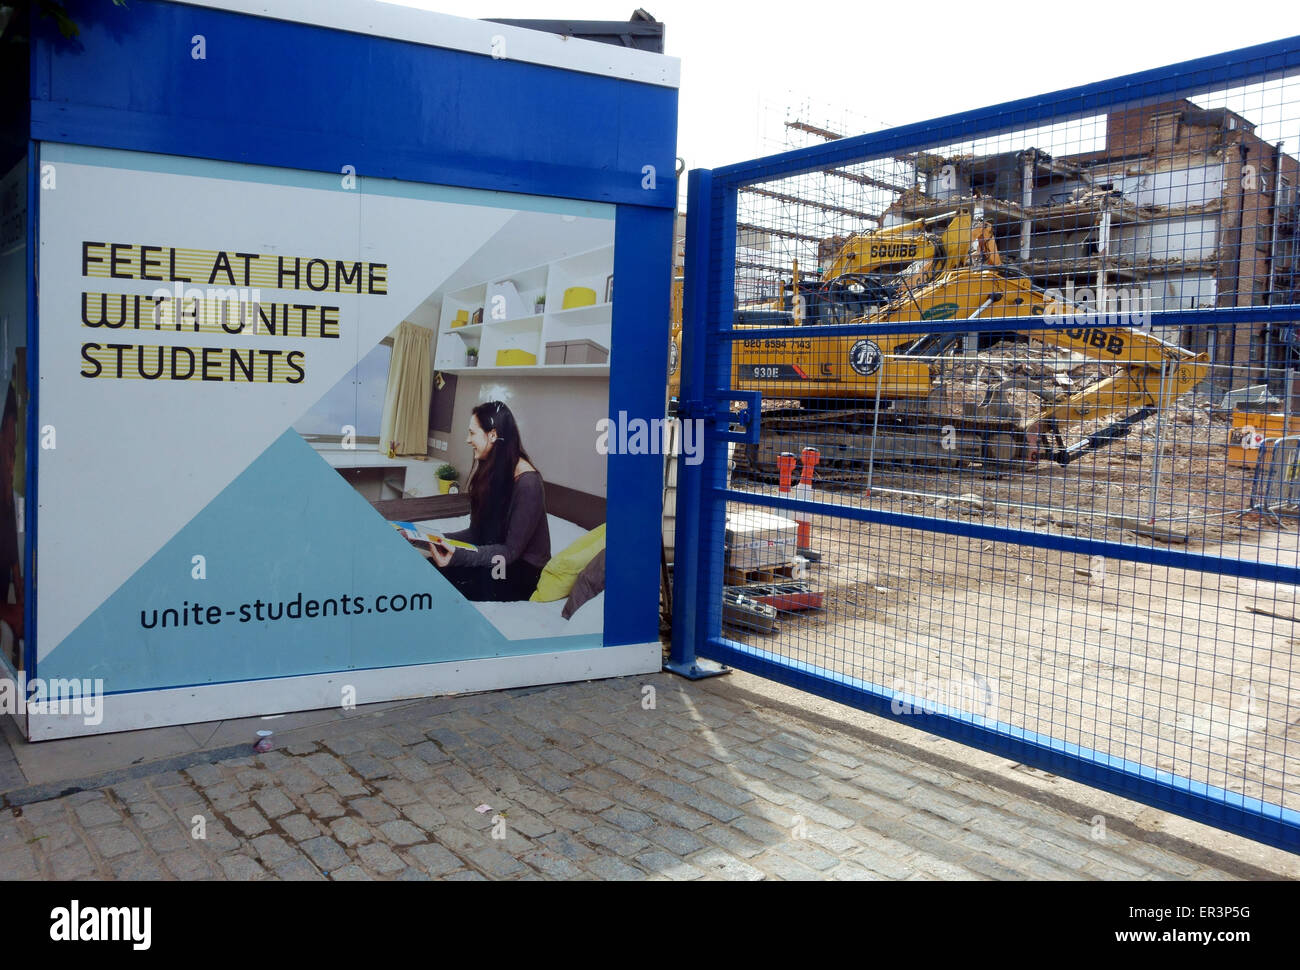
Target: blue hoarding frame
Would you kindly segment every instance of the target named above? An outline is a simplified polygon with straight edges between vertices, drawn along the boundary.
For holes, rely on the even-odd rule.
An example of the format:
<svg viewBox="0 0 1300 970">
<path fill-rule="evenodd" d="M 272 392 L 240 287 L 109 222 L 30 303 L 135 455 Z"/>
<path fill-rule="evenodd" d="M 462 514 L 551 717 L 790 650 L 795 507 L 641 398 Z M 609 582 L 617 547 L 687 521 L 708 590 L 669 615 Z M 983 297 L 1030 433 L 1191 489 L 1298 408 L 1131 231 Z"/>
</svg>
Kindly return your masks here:
<svg viewBox="0 0 1300 970">
<path fill-rule="evenodd" d="M 362 176 L 615 205 L 615 268 L 620 298 L 614 305 L 608 412 L 660 417 L 667 383 L 672 231 L 676 205 L 676 87 L 161 0 L 138 0 L 127 9 L 77 0 L 67 5 L 83 31 L 75 41 L 63 38 L 49 20 L 34 25 L 31 62 L 28 243 L 30 250 L 27 584 L 25 666 L 35 677 L 36 534 L 39 432 L 37 261 L 40 144 L 52 142 L 342 174 L 345 165 Z M 662 455 L 609 454 L 607 458 L 607 515 L 610 552 L 607 569 L 605 647 L 657 642 Z M 207 57 L 191 58 L 191 39 L 203 34 Z"/>
</svg>

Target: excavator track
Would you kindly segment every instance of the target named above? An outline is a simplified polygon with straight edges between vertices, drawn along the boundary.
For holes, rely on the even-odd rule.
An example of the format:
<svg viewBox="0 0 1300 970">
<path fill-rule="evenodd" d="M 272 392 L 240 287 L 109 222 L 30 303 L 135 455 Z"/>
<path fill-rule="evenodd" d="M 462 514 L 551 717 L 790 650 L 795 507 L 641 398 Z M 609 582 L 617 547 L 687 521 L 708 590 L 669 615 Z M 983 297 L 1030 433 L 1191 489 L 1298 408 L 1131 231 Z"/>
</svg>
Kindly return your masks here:
<svg viewBox="0 0 1300 970">
<path fill-rule="evenodd" d="M 806 447 L 816 448 L 820 455 L 817 468 L 818 479 L 825 482 L 848 482 L 866 480 L 870 469 L 923 468 L 936 472 L 966 468 L 981 470 L 990 475 L 1020 473 L 1035 459 L 1036 437 L 1023 431 L 1015 418 L 984 415 L 948 416 L 881 408 L 879 414 L 869 409 L 824 410 L 797 408 L 785 408 L 763 411 L 760 443 L 736 448 L 736 472 L 761 481 L 776 480 L 778 455 L 786 451 L 797 455 Z"/>
</svg>

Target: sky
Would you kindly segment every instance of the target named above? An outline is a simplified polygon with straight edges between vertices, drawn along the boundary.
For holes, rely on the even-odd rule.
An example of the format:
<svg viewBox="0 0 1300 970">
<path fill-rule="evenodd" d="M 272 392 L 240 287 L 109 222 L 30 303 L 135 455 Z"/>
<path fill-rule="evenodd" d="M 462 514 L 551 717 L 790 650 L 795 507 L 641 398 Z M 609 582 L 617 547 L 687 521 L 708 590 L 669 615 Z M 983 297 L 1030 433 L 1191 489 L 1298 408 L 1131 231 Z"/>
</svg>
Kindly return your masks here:
<svg viewBox="0 0 1300 970">
<path fill-rule="evenodd" d="M 682 60 L 678 152 L 688 168 L 714 167 L 778 151 L 777 137 L 786 106 L 809 105 L 806 116 L 847 120 L 861 132 L 932 118 L 1291 36 L 1296 32 L 1294 3 L 1150 3 L 1142 1 L 1094 6 L 1045 2 L 1019 4 L 802 0 L 796 2 L 685 0 L 399 0 L 402 4 L 470 18 L 627 20 L 639 3 L 666 26 L 666 53 Z"/>
</svg>

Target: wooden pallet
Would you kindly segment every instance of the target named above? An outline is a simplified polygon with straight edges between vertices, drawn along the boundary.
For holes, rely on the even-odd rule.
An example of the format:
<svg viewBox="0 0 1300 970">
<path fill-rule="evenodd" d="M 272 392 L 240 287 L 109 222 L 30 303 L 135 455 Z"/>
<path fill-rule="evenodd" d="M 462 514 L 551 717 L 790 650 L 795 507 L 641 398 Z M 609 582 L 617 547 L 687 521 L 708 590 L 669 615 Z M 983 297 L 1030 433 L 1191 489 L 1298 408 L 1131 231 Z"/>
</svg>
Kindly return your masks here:
<svg viewBox="0 0 1300 970">
<path fill-rule="evenodd" d="M 724 572 L 724 584 L 728 586 L 741 586 L 754 584 L 773 583 L 793 578 L 794 563 L 787 563 L 779 566 L 771 566 L 760 569 L 740 570 L 728 567 Z"/>
</svg>

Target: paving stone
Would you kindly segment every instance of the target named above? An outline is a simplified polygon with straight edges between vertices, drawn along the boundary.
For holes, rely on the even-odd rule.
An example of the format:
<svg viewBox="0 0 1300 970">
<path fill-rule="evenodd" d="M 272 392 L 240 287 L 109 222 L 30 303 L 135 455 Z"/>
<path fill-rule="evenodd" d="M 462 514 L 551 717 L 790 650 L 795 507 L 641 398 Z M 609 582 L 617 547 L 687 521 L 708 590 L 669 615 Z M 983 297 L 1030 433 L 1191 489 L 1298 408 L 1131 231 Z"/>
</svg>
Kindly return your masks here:
<svg viewBox="0 0 1300 970">
<path fill-rule="evenodd" d="M 426 831 L 433 831 L 446 822 L 446 815 L 424 802 L 420 801 L 402 806 L 402 812 L 413 824 Z"/>
<path fill-rule="evenodd" d="M 123 822 L 122 814 L 105 800 L 100 800 L 79 804 L 74 810 L 80 824 L 88 828 L 97 826 Z"/>
<path fill-rule="evenodd" d="M 192 828 L 183 828 L 177 824 L 168 824 L 155 828 L 149 828 L 144 834 L 144 840 L 153 851 L 159 853 L 174 852 L 198 841 L 191 834 Z"/>
<path fill-rule="evenodd" d="M 198 791 L 186 785 L 161 788 L 157 790 L 158 795 L 166 804 L 175 809 L 197 808 L 201 810 L 207 807 L 207 801 Z"/>
<path fill-rule="evenodd" d="M 586 872 L 562 857 L 543 849 L 536 849 L 526 853 L 522 857 L 522 861 L 548 877 L 561 880 L 572 881 L 589 878 Z"/>
<path fill-rule="evenodd" d="M 143 853 L 132 853 L 114 858 L 110 866 L 113 879 L 117 881 L 163 881 L 168 877 L 165 868 L 159 861 Z"/>
<path fill-rule="evenodd" d="M 131 820 L 135 826 L 146 831 L 169 824 L 175 816 L 171 809 L 163 806 L 152 800 L 141 800 L 133 802 L 130 806 Z"/>
<path fill-rule="evenodd" d="M 399 779 L 392 778 L 376 782 L 382 797 L 389 804 L 399 807 L 423 801 L 421 797 L 409 783 Z"/>
<path fill-rule="evenodd" d="M 323 872 L 330 872 L 348 864 L 350 860 L 344 849 L 333 839 L 327 836 L 322 836 L 315 839 L 311 839 L 300 843 L 300 847 Z"/>
<path fill-rule="evenodd" d="M 767 848 L 761 845 L 737 831 L 733 827 L 719 823 L 713 823 L 695 831 L 697 835 L 743 859 L 748 859 L 760 854 Z"/>
<path fill-rule="evenodd" d="M 391 842 L 400 846 L 411 845 L 423 842 L 427 836 L 407 820 L 399 819 L 392 821 L 386 822 L 378 826 L 380 832 Z"/>
<path fill-rule="evenodd" d="M 713 778 L 707 778 L 697 782 L 696 787 L 700 790 L 721 800 L 732 806 L 741 807 L 754 799 L 754 794 Z"/>
<path fill-rule="evenodd" d="M 59 880 L 69 880 L 95 871 L 95 865 L 88 849 L 83 845 L 77 845 L 48 854 L 48 861 L 53 878 Z"/>
<path fill-rule="evenodd" d="M 140 841 L 134 833 L 124 826 L 102 826 L 95 829 L 90 834 L 97 850 L 102 857 L 109 859 L 130 852 L 134 852 L 141 848 Z"/>
<path fill-rule="evenodd" d="M 705 873 L 694 866 L 663 850 L 652 850 L 636 857 L 636 862 L 650 873 L 676 881 L 686 881 L 701 878 Z"/>
<path fill-rule="evenodd" d="M 599 879 L 609 881 L 637 881 L 646 879 L 646 874 L 642 871 L 619 860 L 612 857 L 596 857 L 584 863 L 585 868 Z"/>
<path fill-rule="evenodd" d="M 196 784 L 203 788 L 213 787 L 226 781 L 225 774 L 218 765 L 209 763 L 201 763 L 186 768 L 182 773 Z"/>
<path fill-rule="evenodd" d="M 556 830 L 555 826 L 543 818 L 524 810 L 511 810 L 508 815 L 507 824 L 509 828 L 531 839 L 537 839 Z"/>
<path fill-rule="evenodd" d="M 273 788 L 269 788 L 262 792 L 258 792 L 252 798 L 254 804 L 261 809 L 266 818 L 277 818 L 281 815 L 286 815 L 296 810 L 294 804 L 286 794 Z"/>
<path fill-rule="evenodd" d="M 261 860 L 267 865 L 273 868 L 278 864 L 299 856 L 299 852 L 283 840 L 279 835 L 267 834 L 254 839 L 250 843 Z"/>
<path fill-rule="evenodd" d="M 332 755 L 324 752 L 320 752 L 306 757 L 304 761 L 305 766 L 318 775 L 327 780 L 332 776 L 340 774 L 346 774 L 346 768 L 344 764 Z"/>
<path fill-rule="evenodd" d="M 366 780 L 371 780 L 389 777 L 394 773 L 392 767 L 381 759 L 366 751 L 346 756 L 343 760 L 358 774 Z"/>
<path fill-rule="evenodd" d="M 462 870 L 451 873 L 444 877 L 445 881 L 485 881 L 485 877 L 481 874 L 472 870 Z"/>
<path fill-rule="evenodd" d="M 325 777 L 327 784 L 345 798 L 351 798 L 369 795 L 368 789 L 349 774 L 332 774 Z"/>
<path fill-rule="evenodd" d="M 357 819 L 349 817 L 337 818 L 330 823 L 330 828 L 335 838 L 344 845 L 349 847 L 373 840 L 375 836 L 370 827 Z"/>
<path fill-rule="evenodd" d="M 262 866 L 249 856 L 238 853 L 234 853 L 218 860 L 218 864 L 228 880 L 236 881 L 250 881 L 265 877 L 266 873 Z"/>
<path fill-rule="evenodd" d="M 308 742 L 296 742 L 285 747 L 284 751 L 291 755 L 300 757 L 309 755 L 319 750 L 318 745 L 314 742 L 306 741 Z"/>
<path fill-rule="evenodd" d="M 465 863 L 445 847 L 436 843 L 427 843 L 410 847 L 404 850 L 414 864 L 431 876 L 438 877 L 463 867 Z"/>
<path fill-rule="evenodd" d="M 402 755 L 404 748 L 389 737 L 385 736 L 369 741 L 368 750 L 379 758 L 386 761 Z"/>
<path fill-rule="evenodd" d="M 353 735 L 341 735 L 322 741 L 323 746 L 336 755 L 344 756 L 364 751 L 366 746 Z"/>
<path fill-rule="evenodd" d="M 402 757 L 393 760 L 392 764 L 395 770 L 405 779 L 409 782 L 419 782 L 427 780 L 433 777 L 433 773 L 428 765 L 412 757 Z"/>
<path fill-rule="evenodd" d="M 778 852 L 771 851 L 753 860 L 754 866 L 771 877 L 779 878 L 784 881 L 819 881 L 824 878 L 822 873 L 793 860 Z"/>
<path fill-rule="evenodd" d="M 248 805 L 250 801 L 250 793 L 239 788 L 232 782 L 223 782 L 205 790 L 204 794 L 213 807 L 219 811 L 226 812 Z"/>
<path fill-rule="evenodd" d="M 495 878 L 505 878 L 515 874 L 527 871 L 525 866 L 517 859 L 505 852 L 490 846 L 470 850 L 465 853 L 466 859 L 478 869 L 490 877 Z"/>
<path fill-rule="evenodd" d="M 581 862 L 598 854 L 589 847 L 566 833 L 558 831 L 542 837 L 539 841 L 548 849 L 573 861 Z"/>
<path fill-rule="evenodd" d="M 39 870 L 35 855 L 26 845 L 6 849 L 0 853 L 0 881 L 26 880 L 38 878 Z"/>
<path fill-rule="evenodd" d="M 301 814 L 296 814 L 283 817 L 277 820 L 279 826 L 294 840 L 300 842 L 315 837 L 320 834 L 320 829 L 312 820 Z"/>
<path fill-rule="evenodd" d="M 37 833 L 29 843 L 27 836 L 15 826 L 13 830 L 15 837 L 5 843 L 9 846 L 34 845 L 46 853 L 82 842 L 82 834 L 63 820 L 50 823 L 32 827 Z"/>
<path fill-rule="evenodd" d="M 329 872 L 329 878 L 334 881 L 373 881 L 372 877 L 362 868 L 354 864 L 350 864 L 335 871 Z"/>
<path fill-rule="evenodd" d="M 440 764 L 450 762 L 451 757 L 443 748 L 431 741 L 427 741 L 409 749 L 411 754 L 427 764 Z"/>
<path fill-rule="evenodd" d="M 396 876 L 396 881 L 431 881 L 431 877 L 427 874 L 413 867 L 408 867 Z"/>
<path fill-rule="evenodd" d="M 398 857 L 389 846 L 378 842 L 373 842 L 358 847 L 357 854 L 361 864 L 370 870 L 384 874 L 393 873 L 405 869 L 407 864 Z"/>
<path fill-rule="evenodd" d="M 580 837 L 584 842 L 604 847 L 625 857 L 633 855 L 641 851 L 654 848 L 645 838 L 607 825 L 595 825 L 582 832 Z"/>
<path fill-rule="evenodd" d="M 539 815 L 548 816 L 553 812 L 558 811 L 565 808 L 565 804 L 546 793 L 529 788 L 523 788 L 511 794 L 511 799 Z"/>
<path fill-rule="evenodd" d="M 825 874 L 826 878 L 842 881 L 884 881 L 889 878 L 882 874 L 875 872 L 853 862 L 845 862 Z"/>
<path fill-rule="evenodd" d="M 209 821 L 204 830 L 206 840 L 193 840 L 202 842 L 213 851 L 228 852 L 236 850 L 240 845 L 240 840 L 231 831 L 218 821 Z"/>
<path fill-rule="evenodd" d="M 253 836 L 270 829 L 270 824 L 262 814 L 254 808 L 247 808 L 230 812 L 227 817 L 231 824 L 246 836 Z"/>
<path fill-rule="evenodd" d="M 766 878 L 765 873 L 753 866 L 718 848 L 708 848 L 692 857 L 690 862 L 707 876 L 732 881 L 759 881 Z"/>
<path fill-rule="evenodd" d="M 273 872 L 279 879 L 287 881 L 323 881 L 325 877 L 321 873 L 313 864 L 300 854 L 295 853 L 294 857 L 281 862 L 273 867 Z"/>
<path fill-rule="evenodd" d="M 355 799 L 349 802 L 349 808 L 356 811 L 361 817 L 372 823 L 378 823 L 390 821 L 398 817 L 397 812 L 389 805 L 380 799 L 372 797 L 364 797 Z"/>
<path fill-rule="evenodd" d="M 616 806 L 600 813 L 600 817 L 612 824 L 630 832 L 639 832 L 654 826 L 655 822 L 650 816 L 640 812 Z"/>
<path fill-rule="evenodd" d="M 645 838 L 681 856 L 686 856 L 707 847 L 706 843 L 688 831 L 670 826 L 656 826 L 641 833 Z"/>
<path fill-rule="evenodd" d="M 191 881 L 212 878 L 213 870 L 201 853 L 194 848 L 168 853 L 162 857 L 166 867 L 178 880 Z"/>
<path fill-rule="evenodd" d="M 323 778 L 305 767 L 293 765 L 277 773 L 279 781 L 279 787 L 293 794 L 304 794 L 317 791 L 325 787 L 326 783 Z"/>
<path fill-rule="evenodd" d="M 313 814 L 320 818 L 326 819 L 344 815 L 344 808 L 338 800 L 332 793 L 321 792 L 305 794 L 304 798 Z"/>
<path fill-rule="evenodd" d="M 271 786 L 274 782 L 274 776 L 264 769 L 252 767 L 236 772 L 235 784 L 241 790 L 251 793 L 257 790 Z"/>
</svg>

